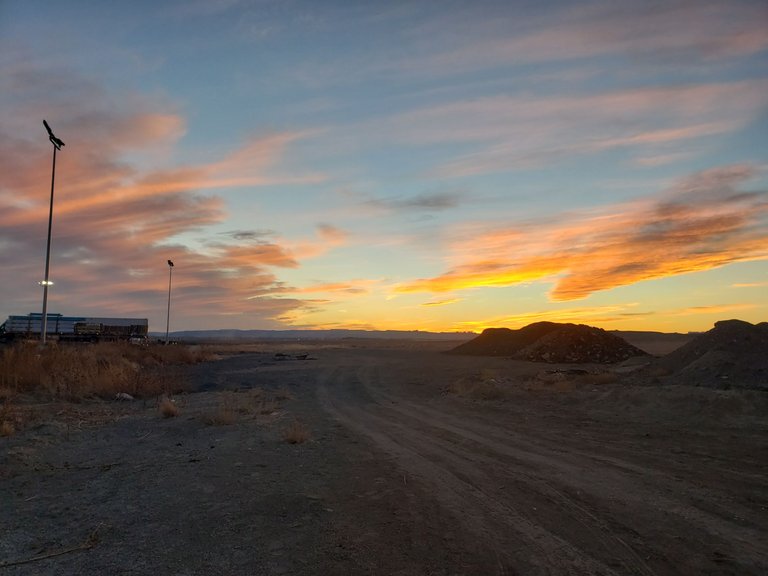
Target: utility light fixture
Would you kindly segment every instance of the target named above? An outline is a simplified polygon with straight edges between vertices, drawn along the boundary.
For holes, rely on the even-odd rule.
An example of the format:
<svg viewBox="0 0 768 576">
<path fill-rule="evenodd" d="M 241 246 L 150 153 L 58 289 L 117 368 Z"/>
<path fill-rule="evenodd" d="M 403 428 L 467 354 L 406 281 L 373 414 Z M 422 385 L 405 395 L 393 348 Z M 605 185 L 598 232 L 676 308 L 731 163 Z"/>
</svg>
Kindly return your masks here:
<svg viewBox="0 0 768 576">
<path fill-rule="evenodd" d="M 60 150 L 65 144 L 62 140 L 56 137 L 46 120 L 42 120 L 49 136 L 49 140 L 53 145 L 53 156 L 51 188 L 46 251 L 45 270 L 44 280 L 40 283 L 44 287 L 43 300 L 41 330 L 41 343 L 45 346 L 47 333 L 47 309 L 48 287 L 54 283 L 49 280 L 50 260 L 51 238 L 54 195 L 54 189 L 56 162 L 56 152 Z"/>
<path fill-rule="evenodd" d="M 167 314 L 166 333 L 165 344 L 168 345 L 169 343 L 169 323 L 170 315 L 171 293 L 172 273 L 174 265 L 172 260 L 168 259 L 167 263 L 169 267 L 169 278 L 168 295 Z"/>
</svg>

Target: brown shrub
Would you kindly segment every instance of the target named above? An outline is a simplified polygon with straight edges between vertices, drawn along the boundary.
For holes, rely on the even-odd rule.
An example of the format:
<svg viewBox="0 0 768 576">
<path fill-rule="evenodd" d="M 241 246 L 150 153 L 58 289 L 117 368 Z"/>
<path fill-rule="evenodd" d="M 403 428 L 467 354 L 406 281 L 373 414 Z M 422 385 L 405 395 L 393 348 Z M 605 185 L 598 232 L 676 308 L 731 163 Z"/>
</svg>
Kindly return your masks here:
<svg viewBox="0 0 768 576">
<path fill-rule="evenodd" d="M 287 443 L 298 444 L 306 442 L 310 437 L 309 429 L 302 423 L 298 419 L 294 419 L 284 431 L 283 437 Z"/>
<path fill-rule="evenodd" d="M 11 421 L 7 420 L 3 420 L 0 424 L 0 437 L 12 436 L 16 432 L 14 425 Z"/>
<path fill-rule="evenodd" d="M 176 404 L 172 399 L 168 397 L 164 397 L 160 402 L 159 406 L 159 410 L 161 414 L 164 418 L 170 418 L 178 416 L 180 412 L 179 408 Z"/>
</svg>

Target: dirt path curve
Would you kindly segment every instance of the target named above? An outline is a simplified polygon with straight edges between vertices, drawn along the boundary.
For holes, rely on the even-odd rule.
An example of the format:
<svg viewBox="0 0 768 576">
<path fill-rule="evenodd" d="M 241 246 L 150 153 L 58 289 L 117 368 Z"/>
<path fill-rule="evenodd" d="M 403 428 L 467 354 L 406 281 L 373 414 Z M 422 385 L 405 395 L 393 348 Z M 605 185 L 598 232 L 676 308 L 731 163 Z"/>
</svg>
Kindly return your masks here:
<svg viewBox="0 0 768 576">
<path fill-rule="evenodd" d="M 684 477 L 661 456 L 667 447 L 627 446 L 607 450 L 600 436 L 575 434 L 578 422 L 560 417 L 525 419 L 526 410 L 546 411 L 547 406 L 524 406 L 503 412 L 476 412 L 449 397 L 414 398 L 402 384 L 404 375 L 420 370 L 418 365 L 393 367 L 391 359 L 359 354 L 356 365 L 329 369 L 319 376 L 318 402 L 331 416 L 393 457 L 405 475 L 420 483 L 460 524 L 466 537 L 493 556 L 496 574 L 760 574 L 768 564 L 765 526 L 743 521 L 751 511 L 739 508 L 729 494 L 715 493 L 703 476 Z"/>
</svg>

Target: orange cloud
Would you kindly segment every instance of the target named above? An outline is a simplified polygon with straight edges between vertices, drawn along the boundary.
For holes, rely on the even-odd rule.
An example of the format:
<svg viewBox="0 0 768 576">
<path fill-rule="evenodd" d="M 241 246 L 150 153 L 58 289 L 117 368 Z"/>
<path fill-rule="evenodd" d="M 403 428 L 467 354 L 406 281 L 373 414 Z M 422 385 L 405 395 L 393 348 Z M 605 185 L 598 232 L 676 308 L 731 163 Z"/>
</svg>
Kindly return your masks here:
<svg viewBox="0 0 768 576">
<path fill-rule="evenodd" d="M 467 330 L 479 332 L 487 328 L 498 327 L 520 328 L 531 323 L 543 321 L 601 324 L 624 321 L 630 316 L 647 315 L 652 315 L 654 312 L 632 312 L 633 304 L 620 305 L 568 308 L 562 308 L 554 310 L 541 310 L 512 315 L 491 317 L 480 320 L 461 322 L 456 325 L 455 330 Z"/>
<path fill-rule="evenodd" d="M 448 299 L 436 301 L 426 302 L 420 305 L 430 307 L 433 306 L 442 306 L 449 305 L 460 302 L 464 299 L 460 298 L 451 298 L 453 299 Z"/>
<path fill-rule="evenodd" d="M 347 282 L 325 283 L 314 284 L 300 288 L 292 288 L 287 291 L 298 294 L 321 293 L 343 293 L 353 295 L 369 294 L 372 285 L 377 284 L 376 280 L 362 279 L 364 280 L 355 280 Z"/>
<path fill-rule="evenodd" d="M 672 314 L 680 316 L 708 314 L 719 315 L 732 312 L 753 309 L 757 307 L 755 304 L 730 304 L 728 305 L 696 306 L 683 309 L 672 312 Z"/>
<path fill-rule="evenodd" d="M 653 199 L 614 206 L 597 213 L 577 213 L 555 216 L 545 221 L 482 232 L 458 242 L 454 249 L 456 265 L 439 276 L 414 281 L 396 287 L 395 292 L 444 292 L 488 286 L 504 286 L 545 279 L 555 282 L 549 297 L 556 301 L 583 299 L 592 293 L 651 279 L 705 270 L 736 262 L 768 258 L 768 191 L 743 192 L 736 188 L 752 176 L 752 170 L 744 166 L 729 166 L 695 174 Z"/>
</svg>

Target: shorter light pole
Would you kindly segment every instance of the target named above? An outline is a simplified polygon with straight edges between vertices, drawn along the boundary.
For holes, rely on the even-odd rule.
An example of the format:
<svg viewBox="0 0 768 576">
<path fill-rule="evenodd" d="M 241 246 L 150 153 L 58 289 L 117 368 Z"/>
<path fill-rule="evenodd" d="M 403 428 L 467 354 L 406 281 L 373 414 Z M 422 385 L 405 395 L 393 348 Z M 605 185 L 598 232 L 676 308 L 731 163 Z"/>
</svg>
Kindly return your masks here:
<svg viewBox="0 0 768 576">
<path fill-rule="evenodd" d="M 172 274 L 174 263 L 169 259 L 167 261 L 169 268 L 169 282 L 168 293 L 167 316 L 166 331 L 165 344 L 168 345 L 169 343 L 169 326 L 170 314 L 171 294 L 172 278 Z"/>
</svg>

